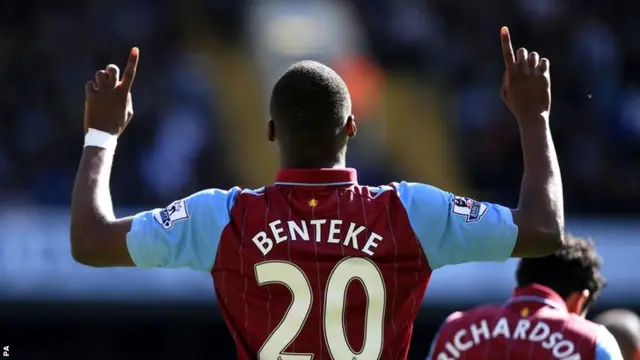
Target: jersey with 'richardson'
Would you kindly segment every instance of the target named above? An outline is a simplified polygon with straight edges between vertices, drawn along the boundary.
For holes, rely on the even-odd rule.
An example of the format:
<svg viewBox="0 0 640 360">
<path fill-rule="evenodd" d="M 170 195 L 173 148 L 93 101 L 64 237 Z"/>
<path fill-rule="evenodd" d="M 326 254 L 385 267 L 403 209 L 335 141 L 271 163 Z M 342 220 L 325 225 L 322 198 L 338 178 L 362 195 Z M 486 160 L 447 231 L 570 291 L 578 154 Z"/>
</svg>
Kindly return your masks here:
<svg viewBox="0 0 640 360">
<path fill-rule="evenodd" d="M 611 334 L 602 326 L 589 321 L 578 315 L 569 313 L 563 299 L 551 289 L 536 284 L 516 289 L 514 297 L 502 306 L 481 306 L 466 312 L 457 312 L 450 315 L 442 326 L 432 346 L 428 360 L 473 359 L 489 359 L 493 360 L 522 359 L 549 360 L 553 359 L 574 360 L 623 360 L 617 343 Z"/>
</svg>

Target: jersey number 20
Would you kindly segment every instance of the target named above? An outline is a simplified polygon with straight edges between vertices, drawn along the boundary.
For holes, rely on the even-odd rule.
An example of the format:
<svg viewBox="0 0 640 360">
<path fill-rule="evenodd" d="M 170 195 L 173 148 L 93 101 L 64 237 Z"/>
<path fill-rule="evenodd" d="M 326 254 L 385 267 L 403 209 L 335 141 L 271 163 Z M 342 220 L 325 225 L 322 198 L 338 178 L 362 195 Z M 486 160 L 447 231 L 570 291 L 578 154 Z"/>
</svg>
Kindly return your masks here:
<svg viewBox="0 0 640 360">
<path fill-rule="evenodd" d="M 382 352 L 383 336 L 383 325 L 386 295 L 383 277 L 375 264 L 366 258 L 345 258 L 336 265 L 328 277 L 324 300 L 324 335 L 330 355 L 333 359 L 379 359 Z M 272 360 L 312 360 L 315 354 L 287 353 L 283 351 L 291 344 L 302 329 L 311 309 L 313 300 L 312 289 L 308 279 L 301 269 L 293 263 L 280 261 L 267 261 L 255 265 L 256 278 L 259 285 L 280 284 L 287 287 L 292 295 L 292 301 L 287 312 L 259 350 L 257 359 Z M 365 316 L 365 331 L 362 349 L 357 352 L 350 346 L 345 332 L 344 317 L 346 294 L 349 284 L 355 280 L 359 281 L 364 289 L 367 297 L 367 306 Z"/>
</svg>

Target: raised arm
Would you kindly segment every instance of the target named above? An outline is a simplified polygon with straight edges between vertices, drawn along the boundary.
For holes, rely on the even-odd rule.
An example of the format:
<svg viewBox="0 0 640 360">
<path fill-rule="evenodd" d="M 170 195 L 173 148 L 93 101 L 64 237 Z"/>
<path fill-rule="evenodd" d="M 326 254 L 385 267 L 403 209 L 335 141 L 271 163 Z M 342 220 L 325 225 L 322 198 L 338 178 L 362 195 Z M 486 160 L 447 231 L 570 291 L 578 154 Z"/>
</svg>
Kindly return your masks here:
<svg viewBox="0 0 640 360">
<path fill-rule="evenodd" d="M 113 155 L 108 150 L 85 146 L 76 177 L 71 204 L 71 221 L 70 236 L 72 257 L 77 261 L 83 264 L 93 266 L 135 266 L 126 247 L 126 235 L 131 230 L 132 217 L 117 219 L 113 212 L 109 187 L 109 180 Z"/>
<path fill-rule="evenodd" d="M 535 257 L 548 255 L 563 245 L 564 223 L 563 193 L 559 166 L 549 128 L 550 92 L 549 63 L 546 59 L 540 60 L 537 53 L 528 54 L 526 49 L 520 49 L 514 57 L 508 30 L 502 28 L 502 45 L 506 67 L 501 94 L 503 99 L 519 122 L 525 169 L 522 181 L 519 203 L 517 209 L 510 209 L 501 205 L 475 201 L 467 197 L 458 196 L 424 184 L 404 182 L 396 185 L 399 197 L 407 212 L 412 228 L 420 241 L 432 270 L 446 265 L 477 261 L 503 261 L 510 257 Z"/>
<path fill-rule="evenodd" d="M 502 50 L 506 68 L 501 93 L 502 98 L 517 120 L 519 125 L 524 165 L 524 170 L 518 207 L 512 211 L 514 221 L 518 228 L 518 237 L 512 256 L 517 257 L 534 257 L 547 255 L 562 246 L 564 230 L 564 213 L 562 181 L 557 157 L 549 126 L 549 119 L 551 100 L 549 62 L 546 58 L 541 59 L 535 51 L 530 53 L 522 47 L 514 54 L 508 29 L 504 26 L 501 30 Z"/>
<path fill-rule="evenodd" d="M 95 81 L 86 83 L 85 124 L 86 135 L 84 149 L 77 174 L 72 197 L 71 212 L 71 248 L 74 259 L 83 264 L 96 267 L 125 266 L 176 268 L 185 267 L 209 272 L 213 265 L 222 232 L 230 221 L 230 210 L 240 189 L 236 188 L 226 191 L 214 189 L 202 191 L 180 200 L 175 201 L 165 208 L 142 212 L 132 217 L 118 219 L 114 215 L 109 186 L 111 168 L 117 139 L 133 116 L 130 92 L 138 61 L 138 49 L 132 49 L 123 79 L 119 81 L 118 68 L 114 65 L 107 66 L 106 70 L 97 72 Z"/>
<path fill-rule="evenodd" d="M 71 200 L 71 220 L 70 233 L 72 256 L 80 263 L 95 266 L 134 266 L 126 245 L 126 237 L 131 228 L 132 218 L 117 219 L 114 214 L 109 187 L 109 182 L 113 157 L 118 138 L 133 116 L 130 90 L 136 73 L 139 54 L 138 49 L 134 47 L 131 51 L 122 81 L 120 81 L 118 66 L 108 65 L 105 70 L 98 71 L 95 76 L 95 81 L 88 81 L 85 86 L 86 99 L 85 103 L 84 124 L 86 135 L 84 148 L 77 173 Z"/>
</svg>

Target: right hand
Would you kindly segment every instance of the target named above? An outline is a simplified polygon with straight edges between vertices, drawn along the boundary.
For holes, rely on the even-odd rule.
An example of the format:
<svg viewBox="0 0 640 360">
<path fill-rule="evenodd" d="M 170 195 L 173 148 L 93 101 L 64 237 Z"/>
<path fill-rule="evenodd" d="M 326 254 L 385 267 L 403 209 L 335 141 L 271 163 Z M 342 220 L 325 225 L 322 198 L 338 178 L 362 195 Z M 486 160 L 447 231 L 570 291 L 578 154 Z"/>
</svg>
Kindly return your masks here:
<svg viewBox="0 0 640 360">
<path fill-rule="evenodd" d="M 549 70 L 550 64 L 548 59 L 544 58 L 540 59 L 539 55 L 535 52 L 528 53 L 527 49 L 521 47 L 515 55 L 513 49 L 508 28 L 502 26 L 501 33 L 502 50 L 506 68 L 501 89 L 501 97 L 509 109 L 520 122 L 530 119 L 548 119 L 551 103 L 550 74 Z"/>
<path fill-rule="evenodd" d="M 121 81 L 118 66 L 111 64 L 104 69 L 96 72 L 95 81 L 88 81 L 85 85 L 86 100 L 85 101 L 84 121 L 85 133 L 89 127 L 116 135 L 120 135 L 133 117 L 133 111 L 131 95 L 131 89 L 136 74 L 139 56 L 139 49 L 133 48 L 130 53 L 128 61 Z"/>
</svg>

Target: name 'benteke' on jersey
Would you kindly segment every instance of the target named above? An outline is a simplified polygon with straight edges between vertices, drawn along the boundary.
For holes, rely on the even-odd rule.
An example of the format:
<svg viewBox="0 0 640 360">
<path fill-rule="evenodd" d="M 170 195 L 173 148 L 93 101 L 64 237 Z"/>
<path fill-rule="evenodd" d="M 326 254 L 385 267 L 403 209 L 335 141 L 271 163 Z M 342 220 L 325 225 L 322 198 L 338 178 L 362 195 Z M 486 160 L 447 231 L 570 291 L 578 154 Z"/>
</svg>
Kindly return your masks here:
<svg viewBox="0 0 640 360">
<path fill-rule="evenodd" d="M 378 247 L 378 242 L 384 239 L 381 235 L 371 231 L 366 239 L 364 233 L 366 228 L 353 222 L 345 222 L 339 219 L 316 219 L 308 221 L 302 220 L 296 221 L 290 220 L 284 223 L 280 220 L 271 221 L 268 225 L 268 231 L 261 231 L 251 238 L 253 242 L 266 257 L 275 245 L 288 241 L 311 241 L 309 233 L 309 227 L 313 227 L 313 241 L 320 243 L 335 244 L 350 247 L 363 253 L 370 256 L 374 256 L 374 249 Z M 344 226 L 348 229 L 343 239 L 340 238 L 341 231 Z"/>
<path fill-rule="evenodd" d="M 454 195 L 425 184 L 403 182 L 380 186 L 360 186 L 354 169 L 287 169 L 279 171 L 275 183 L 258 189 L 205 190 L 173 203 L 166 208 L 143 212 L 135 216 L 127 240 L 130 256 L 138 267 L 188 268 L 210 272 L 220 309 L 236 345 L 238 360 L 406 360 L 414 322 L 432 271 L 443 266 L 473 261 L 500 261 L 508 259 L 514 248 L 518 231 L 509 208 Z"/>
</svg>

